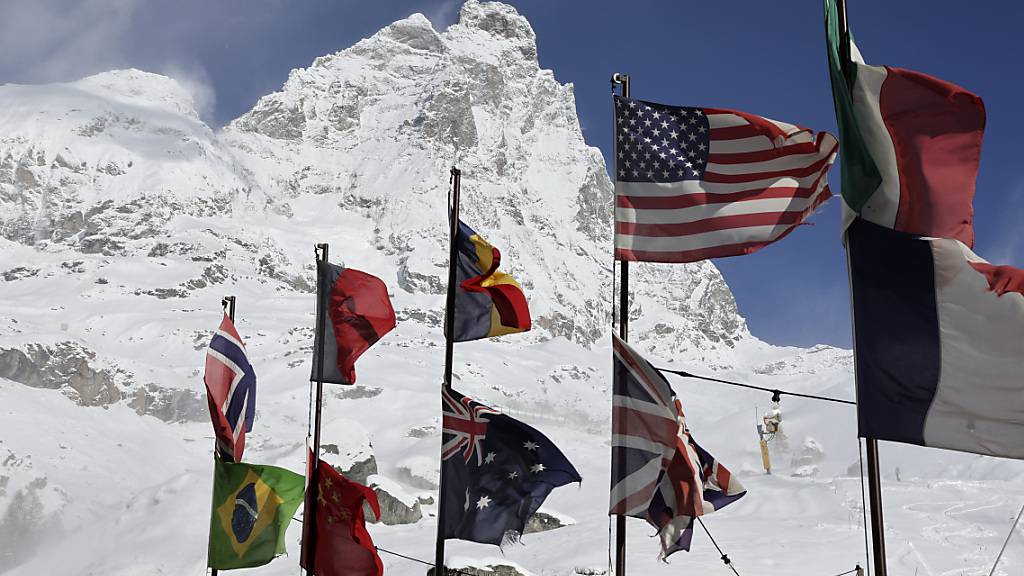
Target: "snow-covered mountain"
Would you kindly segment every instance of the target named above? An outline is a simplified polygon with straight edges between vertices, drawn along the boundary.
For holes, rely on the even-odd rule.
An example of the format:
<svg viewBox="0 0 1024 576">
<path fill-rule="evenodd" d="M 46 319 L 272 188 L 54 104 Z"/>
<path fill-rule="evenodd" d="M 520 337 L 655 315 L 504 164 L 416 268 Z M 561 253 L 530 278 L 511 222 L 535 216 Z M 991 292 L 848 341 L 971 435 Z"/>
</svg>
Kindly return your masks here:
<svg viewBox="0 0 1024 576">
<path fill-rule="evenodd" d="M 605 567 L 609 342 L 613 295 L 611 236 L 612 187 L 600 152 L 583 141 L 572 88 L 538 65 L 535 35 L 528 22 L 509 5 L 468 1 L 455 24 L 440 33 L 418 13 L 348 48 L 292 72 L 284 86 L 221 130 L 202 123 L 188 92 L 169 77 L 123 69 L 64 84 L 0 87 L 0 569 L 19 574 L 195 574 L 205 566 L 212 437 L 202 396 L 201 368 L 210 332 L 219 321 L 221 294 L 238 295 L 238 326 L 260 378 L 256 427 L 248 439 L 247 460 L 301 470 L 308 422 L 308 382 L 313 320 L 313 243 L 330 242 L 332 259 L 380 276 L 390 287 L 400 325 L 359 362 L 359 387 L 329 387 L 325 407 L 325 457 L 389 494 L 390 524 L 372 529 L 380 546 L 429 559 L 433 548 L 443 293 L 446 285 L 448 169 L 462 168 L 462 218 L 503 252 L 503 268 L 522 281 L 535 319 L 533 332 L 457 347 L 457 387 L 540 427 L 578 464 L 585 483 L 556 491 L 544 510 L 572 525 L 524 538 L 526 546 L 500 550 L 461 542 L 450 544 L 454 564 L 516 563 L 524 573 L 561 574 Z M 825 575 L 862 559 L 854 415 L 844 407 L 784 400 L 786 438 L 774 444 L 777 476 L 762 477 L 752 415 L 769 404 L 766 395 L 681 381 L 675 383 L 700 440 L 748 483 L 752 494 L 714 521 L 737 563 L 760 568 L 803 566 Z M 752 338 L 722 277 L 710 262 L 678 266 L 634 266 L 631 328 L 640 349 L 663 362 L 791 389 L 851 397 L 850 353 L 826 347 L 807 350 L 775 348 Z M 996 460 L 895 448 L 885 454 L 904 471 L 892 498 L 912 511 L 895 517 L 893 549 L 907 570 L 926 565 L 921 549 L 971 573 L 990 559 L 1013 495 L 1024 496 L 1011 482 L 1021 467 Z M 644 524 L 636 523 L 629 538 L 639 573 L 668 573 Z M 830 544 L 825 552 L 808 547 L 791 560 L 766 555 L 781 537 Z M 955 512 L 917 502 L 930 489 L 981 505 Z M 293 573 L 299 534 L 295 525 L 289 535 L 292 557 L 277 560 L 260 573 Z M 718 558 L 702 540 L 693 554 L 673 561 L 713 568 Z M 388 556 L 389 574 L 420 574 L 420 566 Z M 934 535 L 910 541 L 921 525 L 913 514 L 935 521 Z M 908 483 L 914 477 L 945 478 L 940 487 Z"/>
</svg>

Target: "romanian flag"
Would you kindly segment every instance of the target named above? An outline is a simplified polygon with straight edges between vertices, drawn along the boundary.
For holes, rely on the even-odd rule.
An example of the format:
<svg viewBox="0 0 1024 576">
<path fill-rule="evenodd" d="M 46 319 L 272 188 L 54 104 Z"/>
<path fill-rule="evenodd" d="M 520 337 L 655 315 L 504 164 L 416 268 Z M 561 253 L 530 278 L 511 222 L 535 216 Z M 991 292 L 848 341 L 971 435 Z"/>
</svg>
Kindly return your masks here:
<svg viewBox="0 0 1024 576">
<path fill-rule="evenodd" d="M 268 563 L 277 556 L 285 552 L 285 535 L 287 527 L 304 496 L 304 476 L 276 467 L 224 462 L 215 458 L 214 501 L 211 522 L 208 563 L 209 567 L 222 570 L 260 566 Z"/>
<path fill-rule="evenodd" d="M 500 263 L 500 252 L 460 220 L 456 238 L 457 252 L 457 289 L 455 307 L 455 329 L 454 340 L 458 342 L 475 340 L 507 334 L 528 331 L 531 326 L 529 309 L 520 285 L 509 275 L 498 270 Z"/>
</svg>

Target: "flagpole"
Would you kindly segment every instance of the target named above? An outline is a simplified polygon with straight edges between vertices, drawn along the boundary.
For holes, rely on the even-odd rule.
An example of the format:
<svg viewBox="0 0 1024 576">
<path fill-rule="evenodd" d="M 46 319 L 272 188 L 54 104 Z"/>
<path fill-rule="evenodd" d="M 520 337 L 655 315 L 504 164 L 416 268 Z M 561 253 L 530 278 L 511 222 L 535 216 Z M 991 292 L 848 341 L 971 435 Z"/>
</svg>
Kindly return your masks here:
<svg viewBox="0 0 1024 576">
<path fill-rule="evenodd" d="M 303 518 L 304 525 L 308 527 L 308 542 L 306 548 L 306 576 L 313 576 L 316 572 L 315 560 L 316 556 L 316 522 L 317 502 L 319 494 L 319 451 L 321 435 L 321 423 L 323 380 L 323 364 L 325 341 L 326 301 L 321 301 L 321 288 L 327 288 L 318 286 L 317 295 L 317 316 L 318 324 L 315 332 L 319 337 L 319 347 L 315 352 L 317 360 L 317 371 L 313 444 L 308 486 L 306 492 L 306 501 L 305 508 L 309 514 L 309 518 Z M 327 243 L 316 244 L 317 261 L 328 262 L 329 248 Z M 320 280 L 320 275 L 318 270 L 318 285 Z"/>
<path fill-rule="evenodd" d="M 232 295 L 230 296 L 224 296 L 221 301 L 222 307 L 226 312 L 232 323 L 234 322 L 235 316 L 235 311 L 236 297 Z M 219 571 L 215 568 L 211 568 L 210 576 L 217 576 Z M 217 442 L 215 437 L 215 445 L 214 456 L 215 460 L 218 458 L 217 453 Z"/>
<path fill-rule="evenodd" d="M 453 165 L 451 173 L 452 192 L 449 209 L 449 272 L 444 323 L 445 345 L 445 361 L 443 381 L 443 387 L 445 391 L 451 390 L 453 364 L 457 267 L 457 246 L 456 241 L 459 219 L 461 171 Z M 433 576 L 442 576 L 446 573 L 444 565 L 445 541 L 443 533 L 445 522 L 445 513 L 444 498 L 446 482 L 445 466 L 442 460 L 440 468 L 440 475 L 437 518 L 437 535 Z"/>
<path fill-rule="evenodd" d="M 878 440 L 873 438 L 865 438 L 867 460 L 871 522 L 873 562 L 875 576 L 887 576 L 884 536 L 884 530 Z M 840 60 L 843 71 L 845 77 L 849 78 L 849 70 L 846 69 L 847 63 L 851 61 L 851 46 L 846 5 L 846 0 L 836 0 L 840 38 Z M 854 334 L 854 345 L 856 348 L 856 338 Z"/>
<path fill-rule="evenodd" d="M 629 303 L 629 262 L 623 258 L 620 264 L 619 325 L 619 337 L 624 341 L 628 341 Z M 616 519 L 615 567 L 615 576 L 625 576 L 626 572 L 625 566 L 626 562 L 626 516 L 617 514 Z M 613 89 L 616 84 L 621 85 L 621 93 L 624 98 L 630 98 L 630 76 L 618 73 L 614 73 L 611 80 Z M 613 122 L 613 143 L 617 142 L 614 137 L 614 131 L 615 127 Z M 612 162 L 616 162 L 614 156 Z"/>
</svg>

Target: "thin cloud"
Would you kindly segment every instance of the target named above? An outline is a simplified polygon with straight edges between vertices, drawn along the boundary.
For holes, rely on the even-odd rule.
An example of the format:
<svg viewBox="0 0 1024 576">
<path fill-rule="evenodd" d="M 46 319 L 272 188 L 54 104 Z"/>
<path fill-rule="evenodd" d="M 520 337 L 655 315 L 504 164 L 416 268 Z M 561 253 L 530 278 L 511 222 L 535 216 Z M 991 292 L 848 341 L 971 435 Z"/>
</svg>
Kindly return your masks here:
<svg viewBox="0 0 1024 576">
<path fill-rule="evenodd" d="M 1024 177 L 1020 177 L 1010 188 L 1010 192 L 1005 195 L 1006 205 L 1001 212 L 1001 219 L 991 229 L 996 240 L 985 242 L 986 253 L 978 254 L 995 264 L 1003 264 L 1021 267 L 1024 263 L 1024 229 L 1021 225 L 1019 215 L 1024 213 Z M 983 235 L 976 228 L 976 234 L 979 238 Z"/>
<path fill-rule="evenodd" d="M 178 62 L 172 61 L 155 68 L 157 72 L 172 78 L 178 82 L 192 96 L 194 109 L 204 121 L 209 122 L 214 115 L 216 102 L 216 93 L 212 80 L 204 67 L 196 61 L 185 64 Z"/>
<path fill-rule="evenodd" d="M 105 70 L 125 66 L 125 42 L 140 0 L 34 0 L 19 2 L 6 2 L 0 9 L 0 79 L 34 83 L 68 80 Z"/>
<path fill-rule="evenodd" d="M 206 70 L 187 49 L 146 54 L 145 46 L 140 45 L 147 34 L 140 34 L 137 18 L 147 7 L 144 0 L 34 0 L 22 2 L 7 2 L 0 9 L 0 80 L 21 83 L 43 83 L 72 81 L 97 73 L 114 69 L 134 67 L 166 75 L 178 81 L 192 96 L 195 109 L 205 121 L 214 115 L 216 97 L 212 82 Z M 172 46 L 189 46 L 188 38 L 200 32 L 203 21 L 185 18 L 196 23 L 193 28 L 165 28 L 162 34 L 174 36 L 175 41 L 165 43 Z"/>
<path fill-rule="evenodd" d="M 436 30 L 441 31 L 446 29 L 457 21 L 459 10 L 463 3 L 461 0 L 444 0 L 429 10 L 425 11 L 424 15 L 431 23 Z"/>
</svg>

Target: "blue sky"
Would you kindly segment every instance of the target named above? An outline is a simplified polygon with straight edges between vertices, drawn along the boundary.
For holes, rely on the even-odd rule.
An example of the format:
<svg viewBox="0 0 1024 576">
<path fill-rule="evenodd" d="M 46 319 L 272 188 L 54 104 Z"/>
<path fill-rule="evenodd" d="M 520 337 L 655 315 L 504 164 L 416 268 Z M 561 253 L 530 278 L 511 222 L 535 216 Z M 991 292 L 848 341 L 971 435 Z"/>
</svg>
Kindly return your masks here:
<svg viewBox="0 0 1024 576">
<path fill-rule="evenodd" d="M 634 97 L 672 104 L 734 108 L 835 133 L 836 128 L 826 72 L 821 1 L 813 0 L 778 2 L 727 0 L 708 1 L 654 0 L 624 4 L 590 1 L 510 0 L 531 21 L 537 33 L 541 66 L 552 69 L 558 81 L 574 83 L 581 124 L 587 141 L 609 154 L 611 142 L 609 76 L 617 70 L 632 75 Z M 459 1 L 269 0 L 28 0 L 0 4 L 0 82 L 46 82 L 72 79 L 111 68 L 131 66 L 172 75 L 186 82 L 199 95 L 206 119 L 216 127 L 249 109 L 261 95 L 279 88 L 292 68 L 307 66 L 316 56 L 341 50 L 391 22 L 418 11 L 425 14 L 440 30 L 456 20 Z M 1024 164 L 1017 159 L 1024 155 L 1024 118 L 1016 109 L 1024 90 L 1016 38 L 1024 13 L 1024 3 L 965 3 L 961 0 L 910 2 L 851 0 L 849 20 L 867 62 L 905 67 L 936 75 L 978 93 L 986 102 L 988 120 L 976 201 L 976 252 L 994 262 L 1024 266 Z M 838 237 L 839 205 L 833 199 L 805 226 L 779 243 L 753 255 L 717 260 L 754 334 L 774 344 L 850 346 L 849 304 L 843 252 Z M 837 165 L 830 178 L 837 195 L 839 182 Z"/>
</svg>

